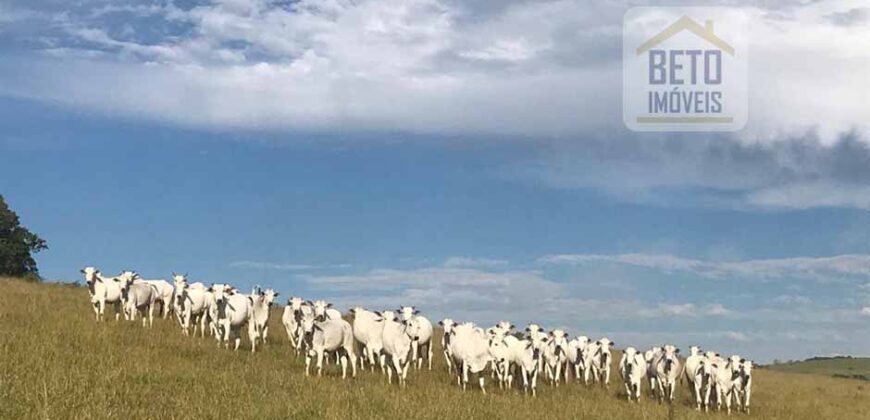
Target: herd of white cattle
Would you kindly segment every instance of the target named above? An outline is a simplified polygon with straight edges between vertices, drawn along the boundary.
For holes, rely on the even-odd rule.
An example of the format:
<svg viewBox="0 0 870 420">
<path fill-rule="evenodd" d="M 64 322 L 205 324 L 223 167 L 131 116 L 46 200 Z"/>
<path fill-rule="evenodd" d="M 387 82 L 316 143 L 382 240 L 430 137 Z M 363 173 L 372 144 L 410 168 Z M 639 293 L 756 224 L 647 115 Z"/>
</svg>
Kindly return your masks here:
<svg viewBox="0 0 870 420">
<path fill-rule="evenodd" d="M 470 374 L 477 374 L 480 388 L 485 393 L 485 369 L 502 389 L 520 385 L 526 393 L 536 395 L 539 372 L 553 387 L 569 380 L 569 374 L 586 384 L 599 383 L 609 387 L 614 343 L 605 337 L 594 341 L 585 336 L 570 337 L 564 330 L 556 329 L 547 333 L 539 324 L 529 324 L 524 334 L 515 333 L 515 326 L 505 320 L 486 330 L 470 322 L 459 323 L 447 317 L 438 323 L 443 330 L 440 339 L 448 371 L 456 375 L 457 384 L 466 390 Z M 363 369 L 368 365 L 373 372 L 378 366 L 390 384 L 395 376 L 403 388 L 410 366 L 432 369 L 433 324 L 414 307 L 404 306 L 395 311 L 371 311 L 358 307 L 351 309 L 352 323 L 329 303 L 291 297 L 284 308 L 282 319 L 288 338 L 297 355 L 304 356 L 306 377 L 315 361 L 318 376 L 322 374 L 323 364 L 333 358 L 341 364 L 343 378 L 347 378 L 347 367 L 356 377 L 357 359 Z M 107 303 L 114 306 L 116 322 L 121 315 L 134 322 L 138 314 L 144 326 L 151 326 L 157 305 L 163 318 L 175 316 L 184 335 L 205 335 L 207 331 L 228 349 L 232 337 L 235 351 L 239 349 L 241 328 L 247 328 L 252 353 L 259 342 L 266 343 L 270 309 L 279 294 L 271 289 L 256 288 L 249 295 L 227 284 L 188 283 L 186 275 L 173 273 L 173 285 L 164 280 L 145 280 L 133 271 L 124 271 L 113 277 L 105 276 L 94 267 L 82 268 L 96 319 L 102 321 Z M 648 380 L 650 394 L 661 402 L 674 400 L 678 381 L 685 379 L 692 389 L 697 409 L 707 411 L 714 402 L 720 411 L 723 403 L 730 415 L 733 399 L 744 412 L 749 412 L 753 362 L 735 355 L 728 358 L 693 346 L 684 361 L 678 357 L 679 349 L 672 345 L 663 345 L 642 352 L 633 347 L 626 347 L 617 366 L 629 400 L 640 401 L 644 379 Z"/>
</svg>

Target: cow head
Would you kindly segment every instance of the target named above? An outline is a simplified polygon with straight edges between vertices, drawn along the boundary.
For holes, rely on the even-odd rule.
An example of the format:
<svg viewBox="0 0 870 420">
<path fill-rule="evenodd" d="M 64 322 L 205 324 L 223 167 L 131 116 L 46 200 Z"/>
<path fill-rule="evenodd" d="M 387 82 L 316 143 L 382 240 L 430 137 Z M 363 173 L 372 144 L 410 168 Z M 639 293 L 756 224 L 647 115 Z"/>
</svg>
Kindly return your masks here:
<svg viewBox="0 0 870 420">
<path fill-rule="evenodd" d="M 443 329 L 444 334 L 449 334 L 452 330 L 453 328 L 456 324 L 456 322 L 450 318 L 445 318 L 438 323 Z"/>
<path fill-rule="evenodd" d="M 696 356 L 701 354 L 702 352 L 701 348 L 697 346 L 690 346 L 689 351 L 690 356 Z"/>
<path fill-rule="evenodd" d="M 568 346 L 568 336 L 566 332 L 560 329 L 555 329 L 549 333 L 550 341 L 550 345 L 553 346 L 556 354 L 565 353 Z"/>
<path fill-rule="evenodd" d="M 321 321 L 326 320 L 326 310 L 332 307 L 332 304 L 322 300 L 317 300 L 311 303 L 316 320 Z"/>
<path fill-rule="evenodd" d="M 742 359 L 741 361 L 741 365 L 740 369 L 741 375 L 745 378 L 750 378 L 752 374 L 752 370 L 754 363 L 750 360 Z"/>
<path fill-rule="evenodd" d="M 678 356 L 679 350 L 676 346 L 670 345 L 666 345 L 661 347 L 662 360 L 665 365 L 666 371 L 670 371 L 673 367 L 677 365 L 678 361 Z"/>
<path fill-rule="evenodd" d="M 543 332 L 543 328 L 539 325 L 534 323 L 530 323 L 527 327 L 526 329 L 527 337 L 532 338 L 534 338 L 540 335 L 544 335 Z"/>
<path fill-rule="evenodd" d="M 409 306 L 403 306 L 399 308 L 397 312 L 401 315 L 402 319 L 407 320 L 411 319 L 414 315 L 416 315 L 420 313 L 421 312 L 415 308 L 417 307 Z"/>
<path fill-rule="evenodd" d="M 515 327 L 511 322 L 507 321 L 500 321 L 496 326 L 504 331 L 505 331 L 505 335 L 510 334 L 515 328 Z"/>
<path fill-rule="evenodd" d="M 268 287 L 266 290 L 260 292 L 260 295 L 263 301 L 268 307 L 272 307 L 276 298 L 279 296 L 279 293 Z"/>
<path fill-rule="evenodd" d="M 400 322 L 400 320 L 398 316 L 397 316 L 395 312 L 388 310 L 387 310 L 380 312 L 376 312 L 376 314 L 380 316 L 385 320 L 393 322 Z"/>
<path fill-rule="evenodd" d="M 85 280 L 88 284 L 92 284 L 99 279 L 98 278 L 100 271 L 95 268 L 91 266 L 87 266 L 79 271 L 84 275 Z"/>
<path fill-rule="evenodd" d="M 207 290 L 213 294 L 216 303 L 221 304 L 228 298 L 236 293 L 236 291 L 233 287 L 228 284 L 214 284 Z"/>
</svg>

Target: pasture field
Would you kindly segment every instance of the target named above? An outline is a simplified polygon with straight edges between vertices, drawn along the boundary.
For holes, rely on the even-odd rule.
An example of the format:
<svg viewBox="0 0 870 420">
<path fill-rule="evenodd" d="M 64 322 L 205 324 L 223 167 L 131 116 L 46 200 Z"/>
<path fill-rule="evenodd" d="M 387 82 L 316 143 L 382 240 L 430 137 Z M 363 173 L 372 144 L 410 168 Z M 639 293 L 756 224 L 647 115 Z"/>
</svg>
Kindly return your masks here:
<svg viewBox="0 0 870 420">
<path fill-rule="evenodd" d="M 184 338 L 174 322 L 161 320 L 151 329 L 143 329 L 139 323 L 95 323 L 84 288 L 53 284 L 38 284 L 4 278 L 0 295 L 0 418 L 86 419 L 91 418 L 302 418 L 521 419 L 588 418 L 595 419 L 692 419 L 725 418 L 724 413 L 697 413 L 692 407 L 686 385 L 679 385 L 680 396 L 672 408 L 650 401 L 646 394 L 639 404 L 625 402 L 621 381 L 614 377 L 609 390 L 572 384 L 555 389 L 541 381 L 537 399 L 515 390 L 501 390 L 492 385 L 484 396 L 477 389 L 461 392 L 447 373 L 438 347 L 433 372 L 410 372 L 407 390 L 388 385 L 381 375 L 361 371 L 356 379 L 341 381 L 338 366 L 329 366 L 323 378 L 303 378 L 303 361 L 296 359 L 287 343 L 277 308 L 270 322 L 270 343 L 252 355 L 245 338 L 238 353 L 217 348 L 213 338 Z M 870 419 L 870 387 L 866 382 L 819 375 L 803 375 L 756 369 L 751 417 L 770 419 Z M 734 418 L 748 417 L 740 412 Z"/>
<path fill-rule="evenodd" d="M 784 372 L 797 373 L 804 373 L 861 379 L 870 381 L 870 358 L 853 358 L 837 357 L 835 358 L 818 358 L 801 361 L 778 364 L 769 366 L 770 369 Z"/>
</svg>

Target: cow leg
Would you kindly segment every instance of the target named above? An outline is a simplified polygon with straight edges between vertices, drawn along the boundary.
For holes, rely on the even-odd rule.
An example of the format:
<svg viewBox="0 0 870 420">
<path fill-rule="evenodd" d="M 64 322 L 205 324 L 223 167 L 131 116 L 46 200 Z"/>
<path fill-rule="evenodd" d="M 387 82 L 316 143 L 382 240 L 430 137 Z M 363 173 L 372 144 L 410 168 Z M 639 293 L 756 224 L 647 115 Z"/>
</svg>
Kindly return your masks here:
<svg viewBox="0 0 870 420">
<path fill-rule="evenodd" d="M 346 379 L 347 369 L 349 354 L 347 356 L 343 355 L 340 358 L 340 363 L 342 370 L 342 379 Z"/>
<path fill-rule="evenodd" d="M 465 391 L 469 380 L 468 375 L 470 369 L 467 363 L 464 360 L 460 363 L 462 363 L 462 390 Z"/>
<path fill-rule="evenodd" d="M 256 327 L 252 321 L 248 321 L 248 327 L 249 339 L 251 343 L 251 352 L 254 353 L 255 351 L 257 338 L 257 334 Z"/>
<path fill-rule="evenodd" d="M 305 357 L 305 375 L 303 376 L 308 377 L 309 375 L 311 361 L 311 357 L 310 354 L 306 354 Z"/>
<path fill-rule="evenodd" d="M 267 339 L 268 331 L 268 325 L 266 325 L 263 327 L 262 338 L 263 344 L 265 344 Z"/>
<path fill-rule="evenodd" d="M 325 350 L 323 349 L 319 349 L 316 351 L 317 355 L 317 361 L 318 377 L 321 377 L 322 375 L 323 366 L 324 362 L 324 357 L 329 355 L 325 355 Z"/>
<path fill-rule="evenodd" d="M 485 382 L 485 375 L 482 375 L 483 371 L 478 374 L 479 384 L 480 388 L 482 392 L 482 394 L 486 395 Z"/>
<path fill-rule="evenodd" d="M 750 406 L 751 388 L 746 388 L 744 392 L 745 392 L 744 399 L 744 409 L 745 413 L 749 414 L 750 412 Z"/>
<path fill-rule="evenodd" d="M 240 344 L 241 340 L 240 335 L 241 331 L 238 327 L 234 328 L 230 327 L 233 331 L 233 335 L 235 342 L 234 351 L 238 351 Z"/>
<path fill-rule="evenodd" d="M 388 385 L 391 385 L 392 381 L 393 372 L 395 369 L 397 373 L 398 372 L 395 367 L 395 365 L 393 361 L 391 356 L 391 365 L 386 369 L 388 381 Z"/>
</svg>

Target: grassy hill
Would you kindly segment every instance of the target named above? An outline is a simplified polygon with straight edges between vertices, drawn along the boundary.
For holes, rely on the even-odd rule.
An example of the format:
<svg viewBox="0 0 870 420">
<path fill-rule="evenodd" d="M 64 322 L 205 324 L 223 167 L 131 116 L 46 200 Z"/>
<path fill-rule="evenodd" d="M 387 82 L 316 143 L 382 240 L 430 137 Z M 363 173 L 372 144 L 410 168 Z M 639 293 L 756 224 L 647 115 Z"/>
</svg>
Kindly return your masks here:
<svg viewBox="0 0 870 420">
<path fill-rule="evenodd" d="M 161 320 L 151 329 L 144 329 L 137 323 L 94 322 L 85 289 L 70 286 L 39 284 L 3 279 L 0 297 L 0 418 L 336 418 L 429 418 L 433 419 L 516 418 L 579 418 L 626 419 L 675 418 L 687 419 L 724 418 L 724 414 L 706 414 L 693 411 L 685 385 L 680 385 L 680 397 L 671 410 L 646 398 L 638 404 L 625 402 L 621 382 L 615 378 L 608 390 L 572 384 L 557 389 L 541 383 L 538 398 L 529 397 L 516 390 L 501 390 L 492 386 L 487 396 L 477 390 L 462 392 L 454 384 L 439 356 L 434 372 L 411 372 L 407 389 L 387 386 L 384 377 L 364 371 L 354 380 L 340 381 L 338 368 L 330 365 L 323 378 L 303 378 L 303 362 L 293 357 L 277 315 L 270 320 L 272 342 L 256 353 L 219 350 L 210 336 L 204 339 L 183 337 L 175 323 Z M 870 412 L 870 388 L 864 382 L 817 375 L 807 381 L 807 376 L 760 369 L 755 376 L 752 417 L 771 419 L 860 419 Z"/>
<path fill-rule="evenodd" d="M 816 357 L 808 360 L 770 365 L 767 368 L 783 372 L 828 375 L 840 378 L 849 378 L 870 381 L 870 358 L 840 357 Z"/>
</svg>

